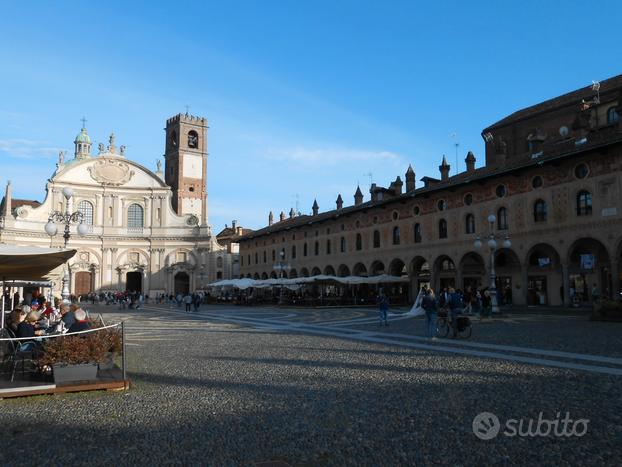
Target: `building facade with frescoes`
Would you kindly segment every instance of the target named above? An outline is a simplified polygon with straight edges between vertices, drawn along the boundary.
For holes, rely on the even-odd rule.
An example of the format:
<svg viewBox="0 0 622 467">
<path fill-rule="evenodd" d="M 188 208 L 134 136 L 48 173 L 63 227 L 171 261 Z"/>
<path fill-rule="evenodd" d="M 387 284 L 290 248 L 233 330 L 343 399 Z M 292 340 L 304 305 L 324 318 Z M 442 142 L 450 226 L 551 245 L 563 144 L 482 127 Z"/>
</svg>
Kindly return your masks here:
<svg viewBox="0 0 622 467">
<path fill-rule="evenodd" d="M 322 213 L 315 202 L 310 215 L 281 214 L 277 221 L 270 212 L 267 226 L 239 238 L 241 276 L 258 279 L 276 277 L 275 264 L 286 260 L 288 277 L 319 275 L 367 276 L 385 273 L 409 278 L 409 287 L 396 285 L 392 293 L 407 295 L 412 302 L 420 286 L 429 284 L 437 289 L 452 286 L 459 288 L 488 286 L 493 264 L 500 303 L 524 305 L 570 305 L 571 301 L 590 301 L 594 287 L 603 296 L 616 297 L 621 289 L 622 235 L 622 129 L 620 119 L 622 96 L 622 79 L 620 75 L 515 112 L 482 131 L 485 147 L 485 164 L 477 169 L 475 155 L 470 152 L 465 156 L 466 170 L 450 177 L 451 168 L 443 157 L 438 177 L 424 176 L 418 183 L 412 166 L 405 174 L 405 184 L 399 176 L 387 188 L 372 185 L 367 201 L 358 187 L 354 196 L 354 204 L 347 206 L 339 194 L 334 208 Z M 495 236 L 494 251 L 489 248 L 490 233 Z"/>
</svg>

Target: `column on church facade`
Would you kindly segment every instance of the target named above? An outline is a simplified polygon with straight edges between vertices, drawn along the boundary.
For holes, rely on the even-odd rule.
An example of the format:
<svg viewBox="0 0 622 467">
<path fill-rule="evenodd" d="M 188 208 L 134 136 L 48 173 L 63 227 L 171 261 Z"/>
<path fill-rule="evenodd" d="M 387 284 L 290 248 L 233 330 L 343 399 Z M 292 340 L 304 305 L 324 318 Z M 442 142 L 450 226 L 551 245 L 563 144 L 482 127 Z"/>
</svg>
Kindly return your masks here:
<svg viewBox="0 0 622 467">
<path fill-rule="evenodd" d="M 147 222 L 146 226 L 144 227 L 150 228 L 153 226 L 152 217 L 151 218 L 152 206 L 152 197 L 150 196 L 145 196 L 144 198 L 143 196 L 145 207 L 145 218 Z"/>
<path fill-rule="evenodd" d="M 101 194 L 97 194 L 95 195 L 94 222 L 94 226 L 98 226 L 103 224 L 103 217 L 101 216 L 105 215 L 104 210 L 104 208 L 102 200 L 102 196 Z"/>
</svg>

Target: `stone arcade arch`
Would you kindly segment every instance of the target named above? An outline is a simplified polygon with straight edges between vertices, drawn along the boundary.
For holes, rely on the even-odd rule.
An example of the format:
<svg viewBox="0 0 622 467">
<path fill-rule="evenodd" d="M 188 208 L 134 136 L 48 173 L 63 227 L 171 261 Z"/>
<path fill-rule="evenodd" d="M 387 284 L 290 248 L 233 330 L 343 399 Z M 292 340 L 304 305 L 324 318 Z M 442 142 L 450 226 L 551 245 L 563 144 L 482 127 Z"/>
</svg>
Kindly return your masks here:
<svg viewBox="0 0 622 467">
<path fill-rule="evenodd" d="M 522 283 L 522 274 L 521 263 L 516 253 L 510 248 L 500 248 L 495 253 L 495 266 L 496 278 L 497 300 L 499 305 L 511 305 L 514 301 L 516 293 L 524 287 Z"/>
<path fill-rule="evenodd" d="M 291 269 L 289 275 L 290 278 L 297 278 L 298 276 L 297 270 L 295 269 Z"/>
<path fill-rule="evenodd" d="M 327 265 L 324 269 L 324 274 L 327 275 L 334 276 L 336 275 L 335 272 L 334 268 L 331 265 Z"/>
<path fill-rule="evenodd" d="M 314 276 L 321 275 L 321 270 L 317 267 L 313 267 L 311 272 L 311 276 Z"/>
<path fill-rule="evenodd" d="M 379 275 L 381 274 L 385 274 L 386 270 L 384 263 L 380 261 L 375 261 L 371 264 L 370 269 L 370 275 L 373 276 Z"/>
<path fill-rule="evenodd" d="M 434 275 L 435 287 L 438 292 L 445 288 L 457 286 L 456 275 L 456 269 L 454 261 L 448 255 L 441 255 L 435 260 L 433 268 Z"/>
<path fill-rule="evenodd" d="M 527 274 L 522 283 L 526 286 L 525 297 L 528 306 L 559 305 L 563 303 L 562 276 L 562 269 L 560 257 L 558 253 L 554 247 L 545 243 L 538 243 L 529 249 L 527 253 L 525 262 Z"/>
<path fill-rule="evenodd" d="M 410 264 L 411 288 L 413 297 L 423 287 L 430 287 L 432 282 L 431 272 L 432 272 L 429 264 L 425 258 L 421 256 L 417 256 L 411 260 Z"/>
<path fill-rule="evenodd" d="M 599 289 L 602 296 L 609 295 L 612 287 L 611 261 L 606 247 L 599 240 L 589 237 L 576 240 L 568 249 L 569 287 L 574 288 L 581 301 L 592 301 L 591 292 L 594 285 Z"/>
<path fill-rule="evenodd" d="M 485 287 L 486 281 L 486 268 L 484 260 L 480 254 L 476 252 L 469 252 L 464 254 L 459 263 L 459 269 L 462 280 L 460 286 L 464 291 L 469 286 L 473 290 Z"/>
<path fill-rule="evenodd" d="M 367 274 L 367 269 L 363 263 L 357 263 L 353 268 L 353 272 L 351 273 L 355 276 L 360 276 L 367 277 L 368 273 Z"/>
<path fill-rule="evenodd" d="M 303 267 L 300 272 L 300 277 L 309 277 L 309 272 L 307 268 Z"/>
<path fill-rule="evenodd" d="M 338 266 L 337 275 L 340 277 L 345 277 L 350 276 L 350 271 L 347 265 L 342 264 Z"/>
<path fill-rule="evenodd" d="M 390 297 L 391 303 L 400 305 L 407 304 L 411 293 L 409 283 L 404 283 L 401 282 L 397 283 L 387 284 L 386 290 Z M 408 272 L 405 264 L 400 258 L 396 258 L 391 261 L 388 270 L 388 274 L 393 276 L 404 277 L 408 277 Z"/>
</svg>

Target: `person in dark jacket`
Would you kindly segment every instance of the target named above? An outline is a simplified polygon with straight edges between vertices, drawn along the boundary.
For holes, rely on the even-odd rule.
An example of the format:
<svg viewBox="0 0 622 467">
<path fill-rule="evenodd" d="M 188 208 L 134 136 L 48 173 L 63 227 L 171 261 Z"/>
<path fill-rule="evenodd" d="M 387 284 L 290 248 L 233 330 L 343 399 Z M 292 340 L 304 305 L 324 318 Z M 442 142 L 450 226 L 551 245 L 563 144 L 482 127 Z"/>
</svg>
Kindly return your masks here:
<svg viewBox="0 0 622 467">
<path fill-rule="evenodd" d="M 436 328 L 437 320 L 437 307 L 438 309 L 437 301 L 433 289 L 429 288 L 426 293 L 422 301 L 421 307 L 425 310 L 425 314 L 426 324 L 425 322 L 426 337 L 431 338 L 435 338 L 437 330 Z"/>
<path fill-rule="evenodd" d="M 44 330 L 36 330 L 35 324 L 39 319 L 39 314 L 35 311 L 30 311 L 23 321 L 20 322 L 17 327 L 17 334 L 16 332 L 18 338 L 24 338 L 33 337 L 44 334 Z"/>
<path fill-rule="evenodd" d="M 453 333 L 453 337 L 456 338 L 457 336 L 457 318 L 462 314 L 464 306 L 463 300 L 461 294 L 455 291 L 453 287 L 448 288 L 448 305 L 450 312 L 450 316 Z"/>
<path fill-rule="evenodd" d="M 75 318 L 75 322 L 71 326 L 68 331 L 70 333 L 88 330 L 90 329 L 90 325 L 88 321 L 87 322 L 87 317 L 86 313 L 83 309 L 79 308 L 74 312 Z"/>
</svg>

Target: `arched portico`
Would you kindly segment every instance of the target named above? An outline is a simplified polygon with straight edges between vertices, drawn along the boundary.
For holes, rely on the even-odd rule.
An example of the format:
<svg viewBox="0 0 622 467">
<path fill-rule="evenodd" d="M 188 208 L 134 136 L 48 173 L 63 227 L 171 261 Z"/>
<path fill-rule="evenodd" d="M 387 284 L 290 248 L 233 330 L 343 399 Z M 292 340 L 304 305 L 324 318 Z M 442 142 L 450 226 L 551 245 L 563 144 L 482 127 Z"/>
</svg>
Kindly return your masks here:
<svg viewBox="0 0 622 467">
<path fill-rule="evenodd" d="M 544 243 L 539 243 L 530 248 L 526 256 L 526 277 L 522 278 L 526 288 L 526 301 L 528 306 L 559 305 L 563 304 L 563 294 L 562 267 L 560 257 L 556 249 L 551 245 Z"/>
<path fill-rule="evenodd" d="M 324 274 L 327 275 L 334 276 L 336 275 L 335 272 L 334 268 L 330 265 L 329 265 L 324 268 Z"/>
<path fill-rule="evenodd" d="M 386 270 L 385 269 L 385 265 L 380 261 L 374 261 L 371 266 L 370 269 L 370 275 L 373 276 L 383 274 L 385 274 Z"/>
<path fill-rule="evenodd" d="M 598 288 L 602 296 L 607 296 L 611 294 L 612 284 L 612 272 L 609 254 L 605 246 L 598 240 L 589 237 L 579 239 L 572 244 L 568 250 L 569 286 L 570 290 L 574 290 L 580 300 L 585 302 L 592 300 L 592 290 L 594 287 Z"/>
<path fill-rule="evenodd" d="M 337 275 L 340 277 L 345 277 L 350 276 L 350 271 L 347 265 L 341 264 L 338 268 Z"/>
<path fill-rule="evenodd" d="M 485 261 L 479 253 L 471 251 L 465 254 L 462 257 L 459 264 L 459 270 L 461 274 L 462 282 L 459 286 L 464 290 L 470 287 L 473 291 L 479 288 L 482 289 L 486 283 L 486 270 Z"/>
<path fill-rule="evenodd" d="M 456 275 L 456 269 L 454 261 L 448 255 L 441 255 L 435 260 L 433 270 L 435 274 L 436 288 L 438 292 L 446 288 L 457 286 Z"/>
<path fill-rule="evenodd" d="M 525 284 L 522 284 L 522 272 L 521 263 L 516 253 L 510 248 L 502 248 L 495 251 L 495 265 L 496 281 L 497 301 L 499 305 L 510 305 L 514 303 L 515 298 L 517 298 L 517 304 L 522 304 L 522 294 L 516 294 L 515 291 L 522 290 Z M 520 289 L 516 288 L 520 285 Z"/>
<path fill-rule="evenodd" d="M 317 267 L 313 267 L 311 272 L 311 276 L 315 276 L 320 275 L 322 274 L 321 270 Z"/>
<path fill-rule="evenodd" d="M 300 277 L 309 277 L 309 272 L 307 268 L 303 267 L 300 272 Z"/>
</svg>

